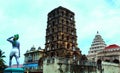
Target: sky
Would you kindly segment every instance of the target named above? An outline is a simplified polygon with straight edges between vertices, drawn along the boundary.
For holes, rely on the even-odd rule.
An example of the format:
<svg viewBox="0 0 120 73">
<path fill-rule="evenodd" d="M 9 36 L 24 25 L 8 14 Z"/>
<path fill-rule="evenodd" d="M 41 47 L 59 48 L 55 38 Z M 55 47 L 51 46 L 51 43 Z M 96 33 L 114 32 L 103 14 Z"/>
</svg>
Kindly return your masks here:
<svg viewBox="0 0 120 73">
<path fill-rule="evenodd" d="M 57 7 L 62 6 L 74 12 L 75 14 L 75 22 L 77 34 L 77 40 L 78 46 L 82 52 L 82 54 L 86 54 L 87 55 L 92 42 L 94 38 L 97 33 L 98 30 L 99 32 L 99 33 L 102 37 L 107 45 L 113 44 L 117 44 L 120 45 L 120 21 L 120 0 L 0 0 L 0 48 L 4 53 L 5 51 L 6 58 L 3 60 L 5 60 L 7 65 L 9 64 L 9 57 L 10 51 L 12 47 L 11 45 L 6 39 L 14 35 L 15 34 L 19 34 L 20 38 L 19 39 L 21 52 L 20 63 L 23 64 L 24 62 L 24 55 L 27 50 L 30 50 L 33 45 L 38 49 L 39 46 L 44 49 L 45 45 L 46 28 L 47 24 L 47 14 L 52 10 Z M 16 64 L 15 58 L 13 58 L 12 62 L 14 63 L 12 64 Z"/>
</svg>

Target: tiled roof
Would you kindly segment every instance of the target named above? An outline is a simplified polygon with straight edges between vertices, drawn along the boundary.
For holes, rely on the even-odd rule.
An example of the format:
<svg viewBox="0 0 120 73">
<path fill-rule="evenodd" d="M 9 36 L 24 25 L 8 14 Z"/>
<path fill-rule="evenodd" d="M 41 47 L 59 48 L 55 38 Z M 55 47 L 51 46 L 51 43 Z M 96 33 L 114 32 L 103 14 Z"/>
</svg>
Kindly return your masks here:
<svg viewBox="0 0 120 73">
<path fill-rule="evenodd" d="M 115 44 L 111 44 L 113 45 L 110 45 L 106 47 L 105 46 L 105 50 L 110 49 L 115 49 L 120 48 L 120 46 Z"/>
</svg>

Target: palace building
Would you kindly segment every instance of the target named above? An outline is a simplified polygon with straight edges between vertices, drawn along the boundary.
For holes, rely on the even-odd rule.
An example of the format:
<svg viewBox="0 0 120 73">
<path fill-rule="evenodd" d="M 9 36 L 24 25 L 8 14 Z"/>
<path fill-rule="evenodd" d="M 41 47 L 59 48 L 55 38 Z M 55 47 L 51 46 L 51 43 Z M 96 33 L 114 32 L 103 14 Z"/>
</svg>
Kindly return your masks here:
<svg viewBox="0 0 120 73">
<path fill-rule="evenodd" d="M 24 53 L 25 58 L 23 66 L 24 66 L 25 70 L 25 72 L 36 73 L 102 73 L 102 72 L 106 73 L 110 67 L 109 72 L 114 72 L 113 68 L 114 69 L 117 71 L 114 73 L 118 73 L 116 72 L 119 71 L 120 65 L 119 67 L 120 61 L 120 46 L 115 44 L 114 44 L 107 46 L 101 35 L 100 35 L 98 31 L 94 38 L 87 56 L 81 54 L 81 51 L 79 47 L 78 47 L 76 31 L 75 18 L 75 13 L 70 10 L 61 6 L 59 6 L 48 13 L 46 33 L 45 40 L 45 49 L 41 49 L 39 46 L 37 50 L 34 46 L 29 50 L 27 50 L 25 54 Z M 110 63 L 105 63 L 108 62 L 118 63 L 117 64 L 119 65 L 112 64 Z M 104 63 L 104 62 L 102 64 L 102 61 L 107 61 Z"/>
<path fill-rule="evenodd" d="M 34 46 L 32 47 L 31 48 L 31 49 L 26 51 L 26 53 L 24 55 L 25 59 L 24 60 L 24 66 L 26 73 L 27 71 L 32 72 L 41 72 L 42 71 L 41 68 L 42 66 L 39 65 L 40 57 L 41 59 L 44 53 L 43 51 L 45 50 L 41 49 L 41 47 L 37 47 L 39 48 L 37 50 Z"/>
<path fill-rule="evenodd" d="M 98 53 L 103 51 L 103 50 L 106 46 L 106 45 L 103 39 L 102 38 L 102 37 L 97 30 L 97 34 L 95 36 L 95 38 L 94 38 L 89 51 L 87 57 L 89 60 L 93 61 L 97 61 L 97 57 L 96 56 Z"/>
<path fill-rule="evenodd" d="M 100 34 L 97 32 L 97 34 L 94 39 L 90 48 L 89 52 L 87 56 L 88 60 L 94 61 L 97 62 L 99 60 L 108 62 L 119 63 L 120 61 L 120 46 L 116 44 L 112 44 L 107 46 L 106 45 Z"/>
<path fill-rule="evenodd" d="M 110 45 L 106 47 L 105 47 L 103 51 L 98 53 L 97 56 L 97 58 L 103 61 L 109 62 L 118 63 L 119 65 L 120 59 L 120 46 L 115 44 L 111 44 L 113 45 Z"/>
<path fill-rule="evenodd" d="M 39 47 L 37 50 L 34 46 L 29 50 L 28 49 L 24 55 L 25 57 L 24 66 L 25 70 L 31 72 L 35 72 L 52 73 L 85 73 L 87 72 L 96 73 L 96 63 L 94 62 L 88 61 L 87 57 L 86 56 L 81 54 L 80 48 L 78 48 L 77 39 L 75 23 L 75 19 L 74 18 L 75 14 L 70 10 L 61 6 L 58 6 L 60 7 L 54 9 L 48 13 L 47 23 L 45 44 L 45 48 L 44 50 Z"/>
</svg>

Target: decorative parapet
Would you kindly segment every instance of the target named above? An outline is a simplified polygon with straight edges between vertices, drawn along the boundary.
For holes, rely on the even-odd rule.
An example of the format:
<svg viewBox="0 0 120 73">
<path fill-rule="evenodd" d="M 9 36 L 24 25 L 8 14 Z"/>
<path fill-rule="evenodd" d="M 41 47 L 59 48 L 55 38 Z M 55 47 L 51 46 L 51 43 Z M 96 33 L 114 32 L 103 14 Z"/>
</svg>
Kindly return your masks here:
<svg viewBox="0 0 120 73">
<path fill-rule="evenodd" d="M 47 58 L 45 59 L 47 59 L 47 63 L 55 63 L 55 61 L 58 61 L 56 63 L 60 64 L 64 64 L 77 65 L 81 65 L 84 66 L 82 65 L 87 66 L 97 66 L 96 62 L 85 60 L 81 60 L 75 61 L 75 60 L 71 58 L 57 57 L 51 57 L 53 58 L 49 57 Z M 56 59 L 57 59 L 58 60 L 56 60 Z"/>
</svg>

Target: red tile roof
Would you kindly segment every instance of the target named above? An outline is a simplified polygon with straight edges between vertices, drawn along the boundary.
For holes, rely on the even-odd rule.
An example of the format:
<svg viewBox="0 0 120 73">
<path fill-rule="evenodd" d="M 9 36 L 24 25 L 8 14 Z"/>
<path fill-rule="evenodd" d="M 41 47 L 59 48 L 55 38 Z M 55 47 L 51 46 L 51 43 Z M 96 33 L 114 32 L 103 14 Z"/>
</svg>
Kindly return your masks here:
<svg viewBox="0 0 120 73">
<path fill-rule="evenodd" d="M 106 47 L 105 46 L 105 50 L 110 49 L 115 49 L 120 48 L 120 46 L 115 44 L 111 44 L 113 45 L 110 45 Z"/>
</svg>

